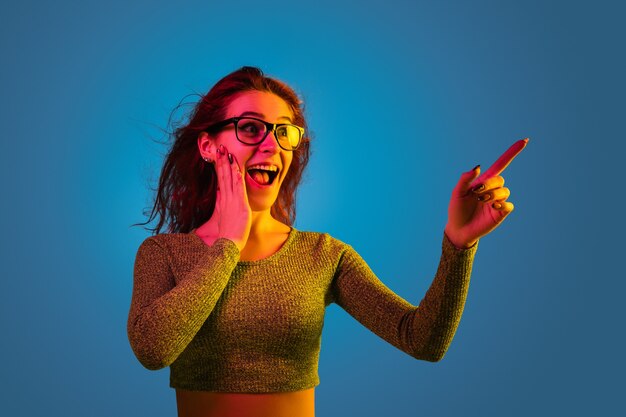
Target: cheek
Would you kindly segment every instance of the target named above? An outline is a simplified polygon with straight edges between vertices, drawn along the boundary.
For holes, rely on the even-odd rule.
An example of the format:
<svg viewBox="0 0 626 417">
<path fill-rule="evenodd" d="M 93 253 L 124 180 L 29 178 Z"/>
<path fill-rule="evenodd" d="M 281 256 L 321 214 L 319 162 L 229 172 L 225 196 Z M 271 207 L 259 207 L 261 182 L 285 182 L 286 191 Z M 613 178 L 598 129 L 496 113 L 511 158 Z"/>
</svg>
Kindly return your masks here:
<svg viewBox="0 0 626 417">
<path fill-rule="evenodd" d="M 286 170 L 285 172 L 288 174 L 292 169 L 293 167 L 293 160 L 288 160 L 290 161 L 285 161 L 285 165 L 284 166 Z"/>
<path fill-rule="evenodd" d="M 222 137 L 216 142 L 217 146 L 223 145 L 228 152 L 234 155 L 235 158 L 242 168 L 252 156 L 251 147 L 246 147 L 248 146 L 242 144 L 235 139 L 234 141 L 227 137 Z"/>
</svg>

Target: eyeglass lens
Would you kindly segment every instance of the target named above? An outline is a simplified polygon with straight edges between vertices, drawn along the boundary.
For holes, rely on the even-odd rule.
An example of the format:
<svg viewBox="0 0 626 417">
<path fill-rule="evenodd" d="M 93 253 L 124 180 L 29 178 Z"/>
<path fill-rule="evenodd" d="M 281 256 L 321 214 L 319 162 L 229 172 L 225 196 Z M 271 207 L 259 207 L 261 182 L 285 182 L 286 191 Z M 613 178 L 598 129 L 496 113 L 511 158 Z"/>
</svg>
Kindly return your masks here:
<svg viewBox="0 0 626 417">
<path fill-rule="evenodd" d="M 240 119 L 237 124 L 237 134 L 239 139 L 243 142 L 253 144 L 259 143 L 266 134 L 267 126 L 263 123 L 257 120 L 251 119 Z M 281 145 L 282 146 L 287 149 L 294 149 L 298 145 L 300 138 L 300 130 L 296 127 L 292 125 L 283 125 L 276 128 L 275 133 L 276 137 Z"/>
</svg>

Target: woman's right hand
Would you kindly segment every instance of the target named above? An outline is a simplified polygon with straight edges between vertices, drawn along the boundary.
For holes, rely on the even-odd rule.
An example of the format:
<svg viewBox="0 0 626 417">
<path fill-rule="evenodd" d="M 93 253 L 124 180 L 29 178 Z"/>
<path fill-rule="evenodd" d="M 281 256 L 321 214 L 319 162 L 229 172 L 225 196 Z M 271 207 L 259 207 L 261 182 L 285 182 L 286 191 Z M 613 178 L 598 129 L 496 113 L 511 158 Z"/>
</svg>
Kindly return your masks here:
<svg viewBox="0 0 626 417">
<path fill-rule="evenodd" d="M 233 154 L 231 164 L 228 151 L 222 144 L 218 150 L 213 143 L 210 147 L 208 156 L 213 162 L 217 175 L 218 185 L 215 208 L 211 217 L 206 223 L 199 227 L 195 233 L 202 238 L 206 237 L 213 241 L 219 238 L 226 238 L 234 242 L 241 253 L 246 245 L 250 232 L 252 220 L 252 213 L 248 200 L 245 182 L 238 162 Z M 209 237 L 217 235 L 213 240 Z"/>
</svg>

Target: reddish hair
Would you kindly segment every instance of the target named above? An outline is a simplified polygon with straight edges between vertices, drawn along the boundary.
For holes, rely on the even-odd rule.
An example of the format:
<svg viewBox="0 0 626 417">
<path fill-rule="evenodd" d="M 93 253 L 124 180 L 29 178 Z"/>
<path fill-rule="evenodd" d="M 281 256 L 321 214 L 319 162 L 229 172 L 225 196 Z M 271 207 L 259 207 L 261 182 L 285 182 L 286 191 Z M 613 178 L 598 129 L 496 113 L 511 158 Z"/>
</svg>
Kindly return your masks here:
<svg viewBox="0 0 626 417">
<path fill-rule="evenodd" d="M 211 218 L 215 207 L 216 197 L 217 178 L 214 166 L 205 162 L 201 157 L 197 144 L 199 134 L 209 126 L 226 118 L 226 109 L 238 93 L 254 90 L 275 94 L 286 102 L 294 115 L 294 124 L 305 128 L 305 134 L 299 147 L 295 150 L 290 168 L 282 184 L 275 202 L 270 210 L 272 217 L 291 226 L 295 220 L 296 212 L 296 191 L 310 156 L 310 140 L 303 112 L 303 103 L 289 86 L 282 82 L 265 76 L 259 68 L 245 66 L 221 79 L 211 89 L 195 106 L 186 125 L 176 128 L 171 135 L 174 141 L 167 155 L 162 168 L 157 192 L 151 214 L 147 222 L 138 224 L 145 225 L 153 220 L 158 213 L 160 218 L 156 227 L 150 230 L 155 234 L 159 234 L 167 218 L 169 233 L 187 233 L 203 224 Z"/>
</svg>

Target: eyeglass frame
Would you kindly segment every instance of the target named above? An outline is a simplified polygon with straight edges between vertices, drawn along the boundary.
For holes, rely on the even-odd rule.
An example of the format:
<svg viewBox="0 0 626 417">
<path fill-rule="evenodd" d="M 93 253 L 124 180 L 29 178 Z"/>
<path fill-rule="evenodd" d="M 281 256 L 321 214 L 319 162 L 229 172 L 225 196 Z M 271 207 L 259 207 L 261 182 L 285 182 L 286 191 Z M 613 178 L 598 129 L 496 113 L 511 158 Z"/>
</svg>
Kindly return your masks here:
<svg viewBox="0 0 626 417">
<path fill-rule="evenodd" d="M 209 130 L 213 130 L 221 128 L 229 124 L 234 123 L 235 127 L 235 135 L 238 141 L 244 144 L 252 146 L 258 145 L 264 141 L 270 133 L 274 133 L 274 137 L 280 148 L 287 151 L 295 151 L 303 141 L 305 129 L 292 123 L 271 123 L 258 118 L 247 116 L 242 116 L 240 117 L 233 117 L 214 124 L 203 130 L 209 134 Z M 248 143 L 241 140 L 238 136 L 238 122 L 243 119 L 252 119 L 262 123 L 266 126 L 266 132 L 262 139 L 255 143 Z M 275 131 L 279 126 L 294 126 L 300 131 L 300 137 L 297 146 L 291 149 L 284 148 L 276 136 Z"/>
</svg>

